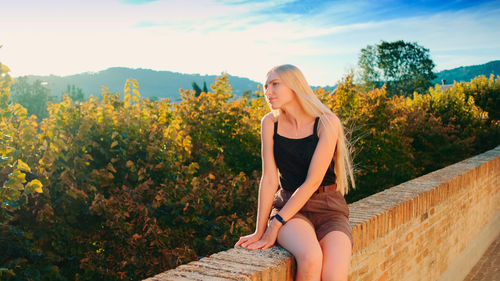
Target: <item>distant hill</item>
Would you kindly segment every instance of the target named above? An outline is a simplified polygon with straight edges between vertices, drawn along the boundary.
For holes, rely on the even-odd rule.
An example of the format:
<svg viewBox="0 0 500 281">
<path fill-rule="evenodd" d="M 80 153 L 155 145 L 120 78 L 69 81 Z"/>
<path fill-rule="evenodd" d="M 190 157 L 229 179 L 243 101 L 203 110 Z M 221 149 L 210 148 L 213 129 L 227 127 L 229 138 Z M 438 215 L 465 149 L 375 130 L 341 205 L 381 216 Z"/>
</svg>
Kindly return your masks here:
<svg viewBox="0 0 500 281">
<path fill-rule="evenodd" d="M 102 87 L 105 86 L 109 88 L 111 92 L 119 92 L 123 94 L 124 85 L 127 79 L 132 78 L 138 81 L 141 96 L 146 97 L 168 98 L 175 102 L 180 99 L 179 92 L 179 88 L 186 89 L 192 89 L 192 82 L 196 82 L 202 89 L 204 80 L 210 90 L 210 85 L 214 83 L 217 76 L 213 75 L 185 74 L 167 71 L 157 71 L 149 69 L 134 69 L 122 67 L 114 67 L 99 72 L 91 73 L 90 72 L 67 76 L 42 76 L 28 75 L 28 81 L 32 82 L 38 80 L 45 82 L 52 95 L 59 96 L 65 91 L 68 85 L 74 85 L 82 89 L 86 97 L 92 95 L 100 97 Z M 243 78 L 229 75 L 229 82 L 234 90 L 233 94 L 240 95 L 247 90 L 253 91 L 257 90 L 258 83 L 247 78 Z"/>
<path fill-rule="evenodd" d="M 441 84 L 442 80 L 445 80 L 445 84 L 452 84 L 454 80 L 458 82 L 465 81 L 469 81 L 473 78 L 479 75 L 484 75 L 488 77 L 492 74 L 496 75 L 500 75 L 500 60 L 496 60 L 480 65 L 464 66 L 448 70 L 446 70 L 436 73 L 437 79 L 433 80 L 433 84 Z"/>
<path fill-rule="evenodd" d="M 109 88 L 111 92 L 118 92 L 123 93 L 123 88 L 126 80 L 130 78 L 136 79 L 139 84 L 139 90 L 142 97 L 149 97 L 168 98 L 173 101 L 180 101 L 179 89 L 192 89 L 192 82 L 196 82 L 202 88 L 205 81 L 208 87 L 215 82 L 217 75 L 186 74 L 168 71 L 157 71 L 149 69 L 136 69 L 121 67 L 114 67 L 94 73 L 89 72 L 67 76 L 57 76 L 53 75 L 47 76 L 28 75 L 28 81 L 32 82 L 39 80 L 46 83 L 46 86 L 50 89 L 51 95 L 58 96 L 65 92 L 68 85 L 74 85 L 82 89 L 86 98 L 92 95 L 100 97 L 101 89 L 104 86 Z M 496 75 L 500 75 L 500 60 L 495 60 L 482 65 L 464 66 L 436 73 L 437 78 L 433 80 L 433 84 L 441 84 L 441 80 L 445 80 L 447 85 L 454 81 L 469 81 L 473 78 L 479 75 L 484 75 L 488 76 L 492 73 Z M 248 90 L 252 92 L 257 89 L 258 83 L 247 78 L 233 76 L 229 75 L 229 82 L 233 88 L 236 95 L 241 95 Z M 322 87 L 329 91 L 334 91 L 337 85 Z"/>
</svg>

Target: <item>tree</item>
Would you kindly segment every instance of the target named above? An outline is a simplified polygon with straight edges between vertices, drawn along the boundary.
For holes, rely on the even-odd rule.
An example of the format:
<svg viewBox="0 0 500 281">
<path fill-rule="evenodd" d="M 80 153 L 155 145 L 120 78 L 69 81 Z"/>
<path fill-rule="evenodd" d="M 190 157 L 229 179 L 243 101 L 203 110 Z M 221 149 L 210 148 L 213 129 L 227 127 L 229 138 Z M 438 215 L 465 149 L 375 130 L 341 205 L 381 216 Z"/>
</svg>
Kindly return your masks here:
<svg viewBox="0 0 500 281">
<path fill-rule="evenodd" d="M 68 94 L 72 101 L 84 101 L 85 97 L 83 92 L 81 88 L 77 87 L 74 85 L 67 85 L 67 87 L 63 94 Z"/>
<path fill-rule="evenodd" d="M 195 82 L 193 80 L 192 87 L 195 92 L 195 96 L 198 97 L 202 92 L 207 93 L 208 93 L 208 89 L 205 80 L 203 83 L 203 89 L 199 87 L 199 85 Z"/>
<path fill-rule="evenodd" d="M 201 89 L 196 82 L 193 82 L 192 85 L 192 87 L 195 92 L 195 96 L 197 97 L 201 94 L 202 90 Z"/>
<path fill-rule="evenodd" d="M 2 243 L 0 243 L 0 280 L 25 280 L 37 278 L 13 278 L 15 270 L 25 264 L 29 267 L 33 264 L 29 258 L 23 259 L 31 254 L 35 256 L 36 249 L 31 248 L 32 244 L 26 239 L 30 234 L 24 231 L 26 228 L 18 223 L 19 221 L 26 222 L 23 216 L 19 215 L 19 211 L 30 203 L 42 193 L 45 188 L 40 180 L 35 168 L 39 162 L 39 141 L 37 129 L 38 125 L 35 116 L 28 117 L 27 110 L 21 105 L 10 101 L 10 90 L 14 81 L 9 74 L 9 68 L 0 62 L 0 235 Z M 49 269 L 42 274 L 53 280 L 57 280 L 48 273 Z M 22 254 L 24 258 L 16 258 Z"/>
<path fill-rule="evenodd" d="M 15 82 L 11 88 L 12 94 L 12 99 L 15 103 L 19 103 L 28 110 L 28 114 L 37 116 L 39 121 L 44 118 L 48 116 L 47 103 L 51 98 L 50 94 L 50 90 L 43 85 L 41 81 L 38 80 L 32 83 L 29 82 L 27 77 L 20 77 L 15 80 Z"/>
<path fill-rule="evenodd" d="M 181 127 L 189 134 L 193 147 L 189 161 L 199 163 L 201 173 L 213 170 L 214 163 L 221 156 L 229 170 L 235 173 L 243 172 L 248 175 L 260 167 L 259 147 L 259 137 L 246 120 L 250 117 L 244 101 L 240 100 L 233 101 L 234 95 L 226 73 L 223 73 L 211 87 L 211 91 L 203 92 L 198 96 L 190 91 L 181 92 L 182 102 L 175 105 Z"/>
<path fill-rule="evenodd" d="M 208 91 L 207 84 L 206 86 L 206 81 L 204 81 L 203 84 L 203 92 L 207 93 Z"/>
<path fill-rule="evenodd" d="M 425 93 L 431 85 L 431 80 L 436 77 L 432 70 L 435 66 L 432 60 L 429 56 L 429 50 L 415 43 L 410 43 L 400 40 L 393 42 L 387 42 L 383 41 L 377 45 L 369 45 L 365 48 L 361 49 L 361 54 L 358 63 L 361 70 L 361 79 L 365 90 L 371 90 L 381 86 L 384 82 L 387 86 L 387 92 L 389 96 L 396 95 L 411 96 L 414 92 Z"/>
</svg>

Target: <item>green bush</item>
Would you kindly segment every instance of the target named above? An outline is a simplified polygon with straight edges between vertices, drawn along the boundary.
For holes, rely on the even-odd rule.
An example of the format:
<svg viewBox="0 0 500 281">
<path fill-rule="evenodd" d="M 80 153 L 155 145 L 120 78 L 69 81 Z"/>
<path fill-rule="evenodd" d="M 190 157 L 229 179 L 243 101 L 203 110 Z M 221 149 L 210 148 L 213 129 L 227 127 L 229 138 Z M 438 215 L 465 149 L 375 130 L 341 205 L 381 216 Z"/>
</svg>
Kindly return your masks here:
<svg viewBox="0 0 500 281">
<path fill-rule="evenodd" d="M 151 101 L 140 96 L 135 80 L 126 81 L 123 97 L 104 88 L 101 99 L 91 97 L 86 101 L 73 101 L 66 95 L 60 103 L 49 103 L 47 110 L 49 116 L 38 123 L 35 116 L 29 116 L 25 108 L 10 101 L 10 86 L 13 82 L 6 67 L 1 64 L 0 92 L 0 280 L 139 280 L 187 262 L 232 246 L 239 236 L 252 232 L 255 224 L 260 164 L 260 120 L 268 109 L 261 90 L 235 99 L 225 74 L 221 76 L 208 92 L 197 94 L 193 91 L 181 90 L 182 101 L 174 105 L 167 100 Z M 468 83 L 459 83 L 446 92 L 434 87 L 428 94 L 415 94 L 413 98 L 388 97 L 384 87 L 366 93 L 359 90 L 349 75 L 333 94 L 319 88 L 316 93 L 343 121 L 353 146 L 358 189 L 349 194 L 348 200 L 352 201 L 499 145 L 498 107 L 489 103 L 498 99 L 499 93 L 498 79 L 479 77 Z"/>
</svg>

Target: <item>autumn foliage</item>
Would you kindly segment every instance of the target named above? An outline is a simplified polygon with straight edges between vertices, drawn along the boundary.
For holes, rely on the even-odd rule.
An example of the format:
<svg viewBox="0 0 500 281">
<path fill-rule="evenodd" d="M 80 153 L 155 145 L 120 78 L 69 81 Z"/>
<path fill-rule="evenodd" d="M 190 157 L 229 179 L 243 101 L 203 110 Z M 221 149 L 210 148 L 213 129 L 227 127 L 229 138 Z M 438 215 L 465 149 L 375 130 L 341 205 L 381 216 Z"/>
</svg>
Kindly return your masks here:
<svg viewBox="0 0 500 281">
<path fill-rule="evenodd" d="M 48 103 L 49 117 L 38 123 L 36 116 L 27 116 L 26 109 L 10 100 L 9 89 L 13 82 L 5 66 L 1 65 L 0 81 L 0 280 L 139 280 L 184 263 L 232 246 L 239 236 L 253 231 L 260 169 L 260 120 L 268 109 L 260 89 L 250 96 L 234 97 L 226 75 L 221 76 L 208 91 L 197 95 L 194 91 L 180 90 L 182 99 L 178 104 L 167 100 L 151 101 L 140 96 L 139 87 L 133 79 L 126 82 L 123 95 L 102 89 L 101 97 L 75 103 L 67 95 L 60 104 Z M 478 77 L 468 83 L 459 83 L 446 92 L 437 87 L 424 94 L 415 93 L 412 98 L 394 96 L 388 97 L 384 87 L 365 93 L 357 89 L 350 76 L 346 76 L 334 94 L 320 88 L 315 92 L 343 121 L 352 143 L 358 188 L 349 195 L 350 202 L 498 145 L 500 127 L 499 114 L 500 77 Z"/>
<path fill-rule="evenodd" d="M 494 115 L 499 113 L 498 102 L 500 95 L 500 77 L 492 77 L 479 76 L 469 82 L 455 83 L 453 87 L 444 91 L 437 85 L 424 94 L 414 93 L 412 98 L 397 96 L 388 96 L 384 87 L 366 93 L 361 91 L 353 82 L 352 76 L 347 76 L 337 89 L 334 96 L 320 89 L 316 91 L 325 103 L 343 120 L 351 139 L 355 165 L 357 170 L 356 179 L 359 188 L 347 196 L 348 201 L 354 201 L 400 183 L 459 161 L 492 148 L 500 144 L 500 120 Z M 481 97 L 481 102 L 475 103 L 476 97 Z"/>
</svg>

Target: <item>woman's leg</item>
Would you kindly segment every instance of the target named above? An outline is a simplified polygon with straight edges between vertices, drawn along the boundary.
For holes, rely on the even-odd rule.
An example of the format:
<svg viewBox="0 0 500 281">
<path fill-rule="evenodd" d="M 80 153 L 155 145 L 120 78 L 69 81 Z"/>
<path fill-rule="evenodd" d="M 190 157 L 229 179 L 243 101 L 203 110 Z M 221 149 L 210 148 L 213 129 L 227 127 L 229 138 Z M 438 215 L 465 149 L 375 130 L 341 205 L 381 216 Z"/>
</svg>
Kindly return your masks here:
<svg viewBox="0 0 500 281">
<path fill-rule="evenodd" d="M 329 281 L 336 280 L 334 281 L 347 280 L 349 267 L 351 256 L 351 241 L 345 233 L 340 231 L 332 231 L 322 238 L 320 242 L 320 245 L 322 249 L 323 257 L 322 281 Z"/>
<path fill-rule="evenodd" d="M 296 281 L 309 280 L 319 281 L 321 276 L 322 261 L 323 259 L 321 248 L 312 225 L 306 218 L 299 218 L 295 217 L 290 220 L 281 228 L 277 239 L 279 244 L 293 254 L 297 262 L 297 268 Z"/>
</svg>

